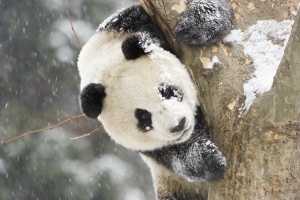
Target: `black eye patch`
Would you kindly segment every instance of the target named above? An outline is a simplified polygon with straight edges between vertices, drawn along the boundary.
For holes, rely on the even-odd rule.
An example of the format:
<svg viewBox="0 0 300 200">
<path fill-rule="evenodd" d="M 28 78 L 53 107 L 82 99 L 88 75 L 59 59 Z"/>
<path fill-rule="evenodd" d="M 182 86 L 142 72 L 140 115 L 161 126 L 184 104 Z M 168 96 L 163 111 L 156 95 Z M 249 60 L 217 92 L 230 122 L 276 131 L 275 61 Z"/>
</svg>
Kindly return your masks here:
<svg viewBox="0 0 300 200">
<path fill-rule="evenodd" d="M 158 86 L 158 90 L 161 95 L 163 99 L 168 99 L 166 100 L 173 98 L 177 99 L 177 101 L 181 102 L 183 97 L 183 95 L 181 91 L 177 88 L 174 86 L 170 86 L 166 84 L 162 84 Z"/>
<path fill-rule="evenodd" d="M 135 117 L 137 118 L 138 122 L 138 126 L 142 131 L 147 132 L 153 129 L 151 115 L 151 113 L 146 110 L 142 109 L 136 109 L 135 112 Z"/>
</svg>

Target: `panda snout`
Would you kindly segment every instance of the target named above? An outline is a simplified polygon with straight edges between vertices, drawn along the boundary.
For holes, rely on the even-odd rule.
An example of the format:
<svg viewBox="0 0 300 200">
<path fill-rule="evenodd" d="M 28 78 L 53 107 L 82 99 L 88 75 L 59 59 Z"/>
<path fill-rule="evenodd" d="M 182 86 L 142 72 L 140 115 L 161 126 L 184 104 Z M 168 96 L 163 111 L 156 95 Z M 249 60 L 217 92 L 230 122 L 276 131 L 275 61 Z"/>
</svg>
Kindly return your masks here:
<svg viewBox="0 0 300 200">
<path fill-rule="evenodd" d="M 171 134 L 172 133 L 175 133 L 183 130 L 184 128 L 184 126 L 186 122 L 186 117 L 183 117 L 178 124 L 178 125 L 170 129 Z"/>
</svg>

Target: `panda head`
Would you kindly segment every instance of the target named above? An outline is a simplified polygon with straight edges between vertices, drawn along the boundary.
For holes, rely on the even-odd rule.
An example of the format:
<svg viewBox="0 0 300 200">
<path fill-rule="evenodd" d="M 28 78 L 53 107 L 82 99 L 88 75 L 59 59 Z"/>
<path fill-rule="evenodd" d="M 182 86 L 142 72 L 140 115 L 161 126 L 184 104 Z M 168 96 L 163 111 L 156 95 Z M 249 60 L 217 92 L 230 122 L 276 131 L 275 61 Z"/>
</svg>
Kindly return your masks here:
<svg viewBox="0 0 300 200">
<path fill-rule="evenodd" d="M 78 59 L 78 66 L 81 79 L 81 88 L 80 101 L 82 110 L 85 115 L 90 118 L 98 118 L 103 125 L 107 133 L 118 143 L 128 148 L 135 150 L 151 150 L 165 146 L 182 142 L 189 138 L 194 128 L 194 116 L 196 111 L 197 101 L 195 89 L 186 68 L 174 55 L 155 44 L 153 40 L 146 34 L 123 34 L 112 31 L 102 31 L 96 33 L 87 43 L 83 48 Z"/>
</svg>

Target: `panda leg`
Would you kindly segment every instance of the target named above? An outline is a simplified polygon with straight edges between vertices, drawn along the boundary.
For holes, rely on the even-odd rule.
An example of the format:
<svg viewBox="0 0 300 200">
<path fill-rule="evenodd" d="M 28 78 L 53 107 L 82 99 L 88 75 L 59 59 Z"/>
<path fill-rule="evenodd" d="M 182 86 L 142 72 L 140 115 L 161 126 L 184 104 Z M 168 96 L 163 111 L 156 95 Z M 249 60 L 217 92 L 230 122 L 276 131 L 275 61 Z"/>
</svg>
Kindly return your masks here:
<svg viewBox="0 0 300 200">
<path fill-rule="evenodd" d="M 157 163 L 151 158 L 143 154 L 140 154 L 143 159 L 147 164 L 150 168 L 153 181 L 155 189 L 156 197 L 157 200 L 207 200 L 207 194 L 208 182 L 189 182 L 171 171 L 162 165 Z"/>
</svg>

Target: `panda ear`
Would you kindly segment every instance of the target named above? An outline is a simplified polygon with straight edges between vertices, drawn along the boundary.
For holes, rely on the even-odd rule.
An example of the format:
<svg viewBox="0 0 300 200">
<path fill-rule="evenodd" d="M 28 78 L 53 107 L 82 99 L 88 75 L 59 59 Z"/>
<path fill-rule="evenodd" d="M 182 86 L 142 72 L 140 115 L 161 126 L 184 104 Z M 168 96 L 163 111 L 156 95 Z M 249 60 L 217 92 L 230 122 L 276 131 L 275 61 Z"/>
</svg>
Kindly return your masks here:
<svg viewBox="0 0 300 200">
<path fill-rule="evenodd" d="M 83 113 L 89 118 L 91 118 L 95 119 L 101 114 L 103 103 L 103 101 L 106 95 L 104 86 L 102 84 L 98 84 L 92 83 L 84 87 L 79 96 L 81 108 Z"/>
<path fill-rule="evenodd" d="M 127 60 L 131 60 L 139 58 L 140 56 L 148 53 L 152 51 L 155 46 L 155 45 L 151 37 L 146 33 L 139 32 L 134 34 L 133 34 L 128 37 L 123 41 L 122 46 L 122 51 L 124 55 Z"/>
</svg>

